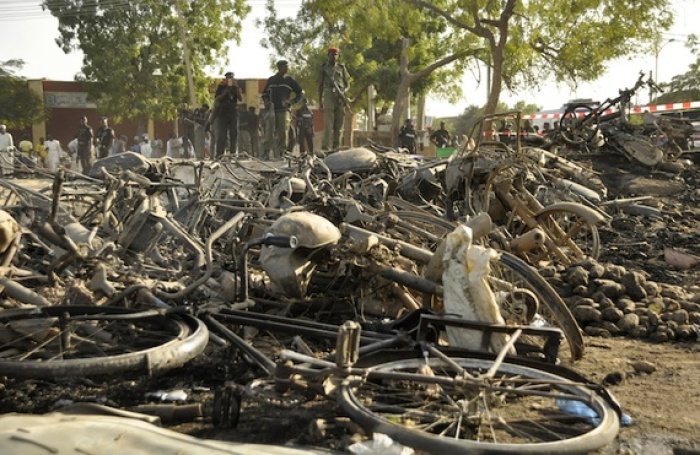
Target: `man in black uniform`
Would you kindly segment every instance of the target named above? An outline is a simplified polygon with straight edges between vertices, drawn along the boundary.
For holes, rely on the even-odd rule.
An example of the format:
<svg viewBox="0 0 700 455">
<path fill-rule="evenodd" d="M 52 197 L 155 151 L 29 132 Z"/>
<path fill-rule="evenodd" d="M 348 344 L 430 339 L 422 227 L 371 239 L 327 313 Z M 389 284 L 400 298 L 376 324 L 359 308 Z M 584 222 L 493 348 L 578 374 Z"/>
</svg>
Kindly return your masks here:
<svg viewBox="0 0 700 455">
<path fill-rule="evenodd" d="M 411 153 L 415 153 L 416 133 L 412 123 L 411 119 L 406 119 L 404 124 L 401 128 L 399 134 L 399 146 L 407 149 Z"/>
<path fill-rule="evenodd" d="M 98 129 L 96 135 L 98 155 L 98 158 L 104 158 L 110 155 L 115 139 L 115 133 L 113 129 L 108 124 L 108 117 L 102 117 L 102 124 Z"/>
<path fill-rule="evenodd" d="M 277 141 L 273 141 L 271 136 L 266 138 L 273 146 L 270 153 L 275 155 L 274 158 L 281 158 L 287 148 L 289 137 L 288 137 L 291 120 L 291 106 L 299 102 L 303 96 L 303 92 L 301 86 L 291 76 L 287 75 L 288 69 L 288 63 L 285 59 L 277 62 L 278 72 L 269 78 L 263 90 L 262 96 L 266 109 L 271 107 L 274 111 L 274 137 Z M 295 97 L 290 100 L 291 93 L 296 93 Z"/>
<path fill-rule="evenodd" d="M 238 128 L 238 110 L 237 103 L 242 100 L 242 93 L 235 80 L 233 72 L 227 72 L 224 79 L 217 87 L 215 94 L 215 111 L 216 149 L 212 154 L 212 158 L 217 158 L 223 155 L 226 145 L 227 139 L 229 140 L 230 150 L 231 154 L 236 154 L 237 150 Z"/>
<path fill-rule="evenodd" d="M 78 157 L 82 170 L 83 174 L 88 174 L 92 165 L 92 150 L 94 134 L 92 129 L 88 124 L 88 120 L 86 116 L 82 116 L 80 125 L 77 133 L 78 145 Z"/>
</svg>

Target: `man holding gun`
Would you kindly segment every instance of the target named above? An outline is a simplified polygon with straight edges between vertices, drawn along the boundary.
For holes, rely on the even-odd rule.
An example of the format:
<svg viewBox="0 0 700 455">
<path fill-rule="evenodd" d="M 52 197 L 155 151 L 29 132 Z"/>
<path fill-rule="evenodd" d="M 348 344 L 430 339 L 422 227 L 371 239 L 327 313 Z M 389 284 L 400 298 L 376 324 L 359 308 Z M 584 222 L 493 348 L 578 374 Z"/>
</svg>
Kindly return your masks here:
<svg viewBox="0 0 700 455">
<path fill-rule="evenodd" d="M 318 79 L 319 83 L 318 91 L 319 97 L 319 106 L 324 114 L 324 129 L 322 143 L 322 150 L 327 151 L 337 151 L 340 144 L 340 137 L 344 119 L 344 108 L 351 109 L 345 94 L 348 87 L 348 74 L 345 65 L 338 63 L 339 49 L 331 46 L 328 50 L 328 59 L 321 67 Z"/>
</svg>

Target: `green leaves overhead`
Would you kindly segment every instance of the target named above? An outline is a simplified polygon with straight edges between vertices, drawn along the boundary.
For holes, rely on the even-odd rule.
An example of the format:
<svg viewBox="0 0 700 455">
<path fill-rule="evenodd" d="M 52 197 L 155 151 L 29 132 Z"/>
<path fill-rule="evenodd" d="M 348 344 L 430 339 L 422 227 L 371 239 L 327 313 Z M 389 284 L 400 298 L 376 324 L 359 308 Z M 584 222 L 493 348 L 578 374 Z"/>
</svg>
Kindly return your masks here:
<svg viewBox="0 0 700 455">
<path fill-rule="evenodd" d="M 88 92 L 103 112 L 117 118 L 143 119 L 147 118 L 172 119 L 183 102 L 187 101 L 187 85 L 182 43 L 180 38 L 176 5 L 180 8 L 184 20 L 187 44 L 193 69 L 196 91 L 200 100 L 208 99 L 209 78 L 204 73 L 204 67 L 226 63 L 219 57 L 226 54 L 228 40 L 239 41 L 242 21 L 251 8 L 242 0 L 44 0 L 45 7 L 59 19 L 59 37 L 56 42 L 66 53 L 80 49 L 84 54 L 82 73 L 75 78 L 87 82 Z"/>
<path fill-rule="evenodd" d="M 47 118 L 48 112 L 44 106 L 42 98 L 28 87 L 26 80 L 15 76 L 15 72 L 21 69 L 24 63 L 22 60 L 9 60 L 0 63 L 0 124 L 5 124 L 11 129 L 17 129 L 29 127 L 34 123 L 43 120 Z"/>
</svg>

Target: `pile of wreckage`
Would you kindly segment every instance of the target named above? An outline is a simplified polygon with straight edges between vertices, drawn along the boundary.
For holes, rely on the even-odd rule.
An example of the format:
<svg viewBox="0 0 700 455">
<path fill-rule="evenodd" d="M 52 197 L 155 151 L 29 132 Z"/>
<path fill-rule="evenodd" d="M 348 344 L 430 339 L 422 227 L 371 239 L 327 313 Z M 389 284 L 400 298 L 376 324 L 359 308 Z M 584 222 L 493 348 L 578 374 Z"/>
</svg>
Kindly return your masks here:
<svg viewBox="0 0 700 455">
<path fill-rule="evenodd" d="M 494 392 L 493 373 L 516 374 L 504 367 L 503 358 L 521 358 L 557 369 L 556 378 L 566 375 L 557 363 L 579 360 L 584 354 L 583 333 L 598 336 L 626 335 L 659 341 L 697 338 L 700 326 L 700 295 L 649 280 L 644 273 L 596 261 L 604 247 L 599 230 L 608 225 L 620 208 L 648 211 L 633 199 L 606 201 L 606 187 L 593 171 L 542 148 L 474 139 L 451 158 L 428 160 L 374 144 L 339 151 L 326 157 L 290 156 L 282 164 L 226 155 L 218 162 L 151 160 L 131 152 L 98 160 L 88 177 L 64 169 L 45 178 L 1 180 L 0 258 L 1 262 L 0 373 L 9 377 L 43 379 L 112 374 L 133 370 L 153 375 L 188 363 L 213 346 L 235 346 L 270 376 L 279 368 L 255 348 L 249 325 L 268 332 L 292 334 L 298 353 L 274 353 L 271 357 L 352 371 L 370 346 L 400 344 L 444 357 L 434 346 L 445 346 L 493 356 L 488 391 Z M 603 405 L 588 404 L 603 416 L 574 438 L 574 454 L 592 449 L 581 438 L 605 445 L 617 431 L 620 415 L 611 423 Z M 405 438 L 385 420 L 364 425 L 419 449 L 444 450 Z M 334 341 L 316 346 L 298 336 L 324 332 Z M 693 268 L 698 258 L 676 252 L 676 262 Z M 483 377 L 469 374 L 485 367 L 460 366 L 460 377 Z M 418 342 L 405 342 L 405 334 L 418 335 Z M 483 138 L 483 124 L 472 138 Z M 334 357 L 321 360 L 318 350 Z"/>
</svg>

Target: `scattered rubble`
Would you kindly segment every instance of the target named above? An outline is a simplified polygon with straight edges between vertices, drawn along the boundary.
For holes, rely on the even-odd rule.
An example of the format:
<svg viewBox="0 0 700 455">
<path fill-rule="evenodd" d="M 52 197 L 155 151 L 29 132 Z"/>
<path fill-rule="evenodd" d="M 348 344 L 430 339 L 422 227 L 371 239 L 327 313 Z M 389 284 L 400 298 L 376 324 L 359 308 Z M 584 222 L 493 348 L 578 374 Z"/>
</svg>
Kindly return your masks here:
<svg viewBox="0 0 700 455">
<path fill-rule="evenodd" d="M 78 381 L 127 369 L 112 361 L 114 369 L 73 369 L 69 361 L 101 355 L 112 360 L 114 344 L 128 344 L 128 352 L 155 349 L 171 343 L 161 335 L 188 340 L 188 357 L 157 359 L 149 351 L 141 373 L 153 378 L 167 370 L 211 358 L 206 393 L 181 383 L 153 384 L 122 406 L 174 420 L 216 418 L 224 427 L 237 425 L 241 403 L 238 389 L 222 386 L 233 378 L 242 383 L 253 378 L 250 366 L 211 354 L 214 349 L 263 342 L 271 333 L 270 350 L 284 347 L 275 328 L 217 331 L 200 321 L 220 310 L 260 310 L 272 317 L 294 318 L 300 328 L 307 321 L 337 324 L 349 318 L 374 325 L 424 311 L 457 314 L 455 303 L 478 303 L 468 314 L 487 324 L 558 327 L 565 337 L 561 356 L 575 360 L 584 354 L 579 327 L 588 337 L 622 337 L 660 343 L 698 341 L 700 334 L 700 287 L 686 285 L 698 274 L 700 235 L 700 173 L 691 162 L 679 161 L 639 177 L 621 170 L 599 170 L 579 151 L 516 147 L 487 140 L 448 159 L 427 160 L 368 144 L 324 157 L 289 156 L 285 162 L 262 162 L 246 157 L 225 157 L 218 162 L 147 160 L 129 153 L 97 161 L 88 178 L 66 170 L 29 181 L 13 179 L 0 180 L 0 307 L 0 372 L 12 379 L 4 384 L 4 402 L 29 399 L 35 389 L 22 387 L 20 378 Z M 636 374 L 655 374 L 656 364 L 636 360 L 604 377 L 603 383 L 617 386 Z M 315 419 L 310 440 L 353 427 L 349 422 Z M 294 345 L 306 356 L 333 352 L 334 346 L 311 346 L 299 336 Z M 490 340 L 494 352 L 511 348 L 518 337 L 499 334 Z M 33 364 L 63 364 L 49 373 L 31 369 L 17 375 L 11 366 Z M 239 355 L 269 371 L 276 368 L 252 350 Z M 218 404 L 189 403 L 191 396 L 218 393 Z M 139 319 L 139 323 L 104 323 L 104 313 L 115 320 Z M 656 173 L 673 171 L 668 184 L 661 184 Z M 94 308 L 81 314 L 61 309 L 65 307 Z M 51 308 L 40 318 L 32 308 Z M 459 344 L 448 328 L 450 344 Z"/>
</svg>

